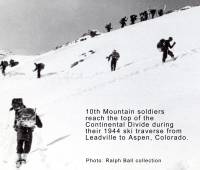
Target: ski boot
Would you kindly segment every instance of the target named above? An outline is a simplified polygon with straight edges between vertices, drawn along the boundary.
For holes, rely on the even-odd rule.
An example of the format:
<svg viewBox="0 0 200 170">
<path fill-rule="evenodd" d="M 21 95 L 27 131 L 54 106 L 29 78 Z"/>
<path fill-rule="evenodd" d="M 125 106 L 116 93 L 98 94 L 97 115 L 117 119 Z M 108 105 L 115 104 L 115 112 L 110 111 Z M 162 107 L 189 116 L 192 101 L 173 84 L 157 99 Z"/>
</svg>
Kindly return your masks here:
<svg viewBox="0 0 200 170">
<path fill-rule="evenodd" d="M 22 159 L 21 154 L 16 155 L 18 156 L 16 162 L 16 168 L 20 168 L 20 167 L 22 163 L 22 161 L 21 163 Z"/>
</svg>

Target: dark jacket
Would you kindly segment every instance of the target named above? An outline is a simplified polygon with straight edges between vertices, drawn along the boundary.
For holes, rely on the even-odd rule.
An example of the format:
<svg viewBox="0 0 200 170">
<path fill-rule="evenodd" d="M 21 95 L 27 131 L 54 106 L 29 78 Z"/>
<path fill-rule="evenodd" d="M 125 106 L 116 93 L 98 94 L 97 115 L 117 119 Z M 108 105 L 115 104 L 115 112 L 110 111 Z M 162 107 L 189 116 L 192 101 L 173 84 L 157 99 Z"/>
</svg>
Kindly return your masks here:
<svg viewBox="0 0 200 170">
<path fill-rule="evenodd" d="M 165 40 L 163 48 L 163 51 L 166 51 L 174 47 L 175 43 L 174 42 L 172 46 L 170 43 L 172 41 L 168 40 Z"/>
<path fill-rule="evenodd" d="M 42 128 L 43 125 L 39 116 L 37 114 L 36 117 L 36 125 L 38 128 Z"/>
<path fill-rule="evenodd" d="M 45 65 L 42 63 L 34 63 L 35 65 L 35 69 L 32 71 L 37 71 L 35 70 L 42 71 L 40 70 L 44 69 Z"/>
<path fill-rule="evenodd" d="M 0 66 L 0 68 L 1 66 L 3 70 L 4 69 L 8 66 L 8 62 L 6 61 L 1 61 Z"/>
<path fill-rule="evenodd" d="M 111 62 L 113 60 L 116 60 L 117 61 L 120 57 L 119 53 L 117 51 L 113 51 L 112 54 L 109 55 L 108 60 L 108 62 L 111 58 Z"/>
</svg>

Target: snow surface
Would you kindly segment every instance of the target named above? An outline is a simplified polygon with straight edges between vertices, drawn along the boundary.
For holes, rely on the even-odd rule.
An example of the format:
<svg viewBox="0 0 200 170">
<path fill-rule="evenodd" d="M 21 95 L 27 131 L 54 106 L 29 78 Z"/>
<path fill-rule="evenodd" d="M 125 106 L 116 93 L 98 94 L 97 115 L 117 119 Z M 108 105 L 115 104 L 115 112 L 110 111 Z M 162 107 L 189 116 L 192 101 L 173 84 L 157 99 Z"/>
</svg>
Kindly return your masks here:
<svg viewBox="0 0 200 170">
<path fill-rule="evenodd" d="M 12 58 L 20 62 L 19 66 L 7 69 L 7 76 L 0 75 L 0 101 L 1 105 L 0 116 L 0 170 L 15 170 L 16 148 L 16 133 L 12 128 L 14 116 L 14 112 L 9 112 L 12 98 L 17 97 L 22 97 L 26 106 L 37 108 L 37 112 L 41 117 L 44 125 L 43 129 L 35 129 L 33 139 L 32 150 L 28 158 L 28 163 L 20 169 L 25 170 L 39 169 L 44 170 L 85 170 L 113 170 L 135 169 L 140 170 L 200 170 L 200 138 L 199 134 L 200 126 L 199 122 L 200 80 L 200 32 L 199 25 L 200 7 L 195 7 L 187 10 L 169 14 L 162 17 L 133 25 L 80 42 L 63 47 L 38 56 L 8 56 L 3 58 L 8 60 Z M 108 108 L 112 109 L 133 108 L 145 108 L 166 109 L 166 115 L 160 121 L 174 122 L 176 126 L 183 129 L 184 133 L 190 140 L 181 142 L 147 142 L 117 142 L 113 141 L 91 142 L 85 141 L 84 117 L 86 108 Z M 141 158 L 145 157 L 162 158 L 163 162 L 159 164 L 86 164 L 84 159 L 88 157 L 97 158 L 114 157 L 128 157 Z M 178 60 L 161 64 L 161 54 L 156 48 L 157 41 L 163 38 L 167 38 L 171 35 L 177 43 L 173 50 Z M 115 49 L 120 52 L 120 57 L 116 72 L 110 72 L 110 63 L 105 59 Z M 34 62 L 42 62 L 46 65 L 41 79 L 36 79 L 36 73 L 32 71 L 34 67 Z M 92 49 L 96 53 L 91 53 Z"/>
</svg>

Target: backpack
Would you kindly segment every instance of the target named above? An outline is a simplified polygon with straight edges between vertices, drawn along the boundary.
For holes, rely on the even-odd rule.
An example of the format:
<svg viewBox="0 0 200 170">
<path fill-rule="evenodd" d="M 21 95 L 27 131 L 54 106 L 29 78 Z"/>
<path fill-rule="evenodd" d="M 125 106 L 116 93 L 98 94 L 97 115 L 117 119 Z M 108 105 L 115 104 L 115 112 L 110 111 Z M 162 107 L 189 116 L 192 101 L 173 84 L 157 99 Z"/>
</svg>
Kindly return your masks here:
<svg viewBox="0 0 200 170">
<path fill-rule="evenodd" d="M 30 108 L 24 108 L 20 110 L 18 115 L 16 119 L 17 123 L 17 126 L 27 127 L 34 128 L 36 124 L 36 114 L 34 109 Z"/>
<path fill-rule="evenodd" d="M 8 66 L 8 62 L 7 61 L 3 61 L 3 66 L 7 67 Z"/>
<path fill-rule="evenodd" d="M 157 48 L 161 50 L 165 47 L 164 46 L 165 41 L 166 40 L 162 39 L 157 43 Z"/>
<path fill-rule="evenodd" d="M 45 68 L 45 64 L 41 63 L 38 64 L 38 65 L 41 70 Z"/>
</svg>

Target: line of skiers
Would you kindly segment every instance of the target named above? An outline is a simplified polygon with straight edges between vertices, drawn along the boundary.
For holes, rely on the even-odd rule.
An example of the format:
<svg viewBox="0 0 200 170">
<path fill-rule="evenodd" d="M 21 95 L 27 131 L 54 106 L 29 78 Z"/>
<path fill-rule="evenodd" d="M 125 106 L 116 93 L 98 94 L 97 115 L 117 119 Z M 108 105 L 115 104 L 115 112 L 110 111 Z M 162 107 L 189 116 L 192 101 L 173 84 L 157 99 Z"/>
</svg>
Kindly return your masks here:
<svg viewBox="0 0 200 170">
<path fill-rule="evenodd" d="M 42 128 L 43 125 L 42 124 L 40 117 L 37 115 L 35 110 L 31 108 L 27 108 L 23 103 L 23 99 L 21 98 L 14 98 L 11 103 L 12 107 L 11 106 L 10 111 L 14 110 L 15 111 L 15 115 L 13 127 L 17 134 L 17 146 L 16 150 L 17 154 L 16 167 L 18 168 L 24 163 L 26 163 L 27 157 L 31 149 L 34 128 L 37 126 L 38 128 Z"/>
<path fill-rule="evenodd" d="M 9 67 L 7 66 L 13 67 L 19 64 L 20 63 L 16 61 L 15 62 L 12 58 L 9 62 L 5 60 L 1 61 L 0 66 L 0 67 L 2 70 L 2 75 L 4 75 L 5 77 L 6 73 L 5 72 L 7 67 Z M 33 72 L 37 71 L 37 78 L 41 78 L 41 71 L 45 68 L 45 64 L 43 63 L 34 63 L 35 67 L 35 70 L 34 68 Z"/>
<path fill-rule="evenodd" d="M 168 56 L 168 55 L 174 60 L 176 59 L 172 51 L 170 50 L 175 46 L 176 42 L 173 42 L 173 44 L 171 44 L 173 40 L 172 36 L 167 39 L 162 39 L 157 43 L 157 47 L 162 53 L 162 62 L 165 63 Z M 108 56 L 105 58 L 109 61 L 111 61 L 111 71 L 115 71 L 116 70 L 116 66 L 119 58 L 120 58 L 120 56 L 119 52 L 118 52 L 114 49 L 112 53 Z"/>
<path fill-rule="evenodd" d="M 0 64 L 0 68 L 2 69 L 2 73 L 5 77 L 5 71 L 8 66 L 13 67 L 19 64 L 20 63 L 14 60 L 12 58 L 9 62 L 5 60 L 2 60 Z"/>
<path fill-rule="evenodd" d="M 140 13 L 138 14 L 140 15 L 132 14 L 134 15 L 130 15 L 130 25 L 135 24 L 138 19 L 142 22 L 143 21 L 145 21 L 151 18 L 152 18 L 152 19 L 156 17 L 154 16 L 160 16 L 164 15 L 164 10 L 162 9 L 157 10 L 155 9 L 149 9 L 148 11 L 144 11 Z M 125 27 L 127 24 L 128 19 L 125 15 L 125 17 L 121 18 L 119 22 L 121 26 L 121 28 Z M 111 22 L 107 24 L 106 24 L 105 28 L 107 32 L 110 32 L 113 28 Z"/>
<path fill-rule="evenodd" d="M 174 38 L 170 37 L 167 40 L 163 39 L 162 39 L 158 42 L 157 47 L 163 53 L 162 60 L 163 64 L 166 60 L 168 55 L 172 57 L 171 58 L 175 60 L 176 58 L 175 59 L 173 52 L 169 49 L 171 49 L 175 46 L 176 42 L 175 41 L 172 45 L 171 43 L 173 39 Z M 111 71 L 115 71 L 116 69 L 117 62 L 120 57 L 120 54 L 114 49 L 112 53 L 107 57 L 108 62 L 111 61 Z M 45 67 L 44 63 L 34 63 L 35 65 L 35 69 L 32 71 L 37 71 L 37 78 L 40 78 L 41 76 L 41 72 L 44 68 Z M 6 61 L 1 61 L 0 67 L 1 65 L 2 69 L 2 74 L 5 75 L 5 70 L 8 65 L 8 62 Z"/>
<path fill-rule="evenodd" d="M 13 127 L 17 133 L 17 156 L 16 167 L 18 168 L 24 163 L 26 163 L 27 156 L 31 149 L 33 132 L 35 127 L 36 126 L 40 128 L 43 126 L 40 117 L 37 115 L 35 110 L 31 108 L 27 108 L 23 103 L 23 102 L 22 98 L 14 98 L 12 101 L 10 111 L 13 110 L 15 111 L 15 116 L 14 123 Z M 164 63 L 165 62 L 168 55 L 172 57 L 175 61 L 175 58 L 173 52 L 169 49 L 172 49 L 176 43 L 175 41 L 172 45 L 171 43 L 173 39 L 174 38 L 170 37 L 167 40 L 163 39 L 160 40 L 157 45 L 157 48 L 160 49 L 163 54 L 162 62 Z M 116 69 L 117 62 L 120 57 L 120 54 L 114 49 L 112 53 L 107 57 L 108 61 L 111 61 L 111 71 L 115 71 Z M 39 70 L 42 70 L 44 67 L 43 63 L 35 63 L 36 67 L 34 71 Z M 40 76 L 40 71 L 38 73 L 38 79 Z"/>
</svg>

